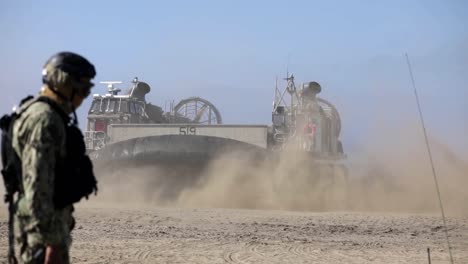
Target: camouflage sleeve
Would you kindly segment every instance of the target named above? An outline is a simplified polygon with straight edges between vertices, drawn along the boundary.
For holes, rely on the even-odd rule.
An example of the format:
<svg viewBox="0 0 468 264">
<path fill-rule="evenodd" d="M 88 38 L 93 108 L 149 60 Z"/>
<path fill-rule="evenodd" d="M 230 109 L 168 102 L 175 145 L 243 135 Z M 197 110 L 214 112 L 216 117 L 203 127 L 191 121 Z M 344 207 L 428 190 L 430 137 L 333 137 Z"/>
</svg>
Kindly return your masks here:
<svg viewBox="0 0 468 264">
<path fill-rule="evenodd" d="M 49 245 L 57 245 L 63 237 L 60 233 L 61 219 L 57 214 L 53 202 L 55 171 L 57 162 L 63 150 L 65 135 L 65 129 L 62 121 L 59 116 L 54 113 L 48 112 L 34 116 L 30 116 L 27 120 L 29 133 L 25 138 L 24 145 L 21 157 L 22 163 L 24 195 L 25 208 L 27 208 L 28 214 L 31 218 L 29 229 L 38 235 L 36 242 L 43 243 Z"/>
</svg>

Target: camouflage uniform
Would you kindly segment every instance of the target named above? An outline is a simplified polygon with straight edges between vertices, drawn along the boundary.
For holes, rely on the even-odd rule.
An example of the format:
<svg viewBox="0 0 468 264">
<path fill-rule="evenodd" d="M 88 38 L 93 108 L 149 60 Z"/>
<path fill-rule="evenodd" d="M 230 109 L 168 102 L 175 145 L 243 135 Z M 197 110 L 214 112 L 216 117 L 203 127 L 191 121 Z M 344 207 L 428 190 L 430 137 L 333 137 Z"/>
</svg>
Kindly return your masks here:
<svg viewBox="0 0 468 264">
<path fill-rule="evenodd" d="M 71 243 L 70 231 L 73 227 L 74 221 L 72 216 L 73 206 L 68 206 L 61 210 L 55 210 L 53 200 L 54 180 L 56 176 L 56 166 L 64 157 L 66 153 L 66 141 L 65 123 L 62 116 L 48 104 L 43 102 L 35 102 L 23 112 L 19 119 L 14 123 L 13 138 L 13 146 L 22 163 L 22 188 L 16 201 L 15 224 L 14 230 L 17 256 L 20 263 L 44 263 L 45 247 L 51 245 L 60 247 L 62 254 L 62 263 L 69 263 L 69 250 Z"/>
</svg>

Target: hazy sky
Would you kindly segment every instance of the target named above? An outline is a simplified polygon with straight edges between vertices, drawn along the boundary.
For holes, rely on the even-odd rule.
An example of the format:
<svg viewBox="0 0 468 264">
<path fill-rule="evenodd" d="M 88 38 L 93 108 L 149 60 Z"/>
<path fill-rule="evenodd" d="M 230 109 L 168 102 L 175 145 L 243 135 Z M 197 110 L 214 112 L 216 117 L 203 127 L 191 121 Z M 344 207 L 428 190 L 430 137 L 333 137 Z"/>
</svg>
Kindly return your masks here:
<svg viewBox="0 0 468 264">
<path fill-rule="evenodd" d="M 212 1 L 0 1 L 0 86 L 3 92 L 0 98 L 0 113 L 6 112 L 24 95 L 37 92 L 41 84 L 41 67 L 50 55 L 58 51 L 69 50 L 83 54 L 97 66 L 96 82 L 106 80 L 121 80 L 127 88 L 134 75 L 149 83 L 153 90 L 147 99 L 164 107 L 165 102 L 173 99 L 177 101 L 190 96 L 201 96 L 213 102 L 220 110 L 226 123 L 269 123 L 275 77 L 285 77 L 287 67 L 296 77 L 298 82 L 317 80 L 323 87 L 323 96 L 336 104 L 343 118 L 344 146 L 358 146 L 364 142 L 374 128 L 384 122 L 387 129 L 398 129 L 409 124 L 418 124 L 417 112 L 404 55 L 409 52 L 430 133 L 466 155 L 468 147 L 468 1 L 458 0 L 319 1 Z M 89 100 L 79 112 L 81 124 L 84 124 Z M 103 86 L 97 86 L 95 92 L 105 90 Z"/>
</svg>

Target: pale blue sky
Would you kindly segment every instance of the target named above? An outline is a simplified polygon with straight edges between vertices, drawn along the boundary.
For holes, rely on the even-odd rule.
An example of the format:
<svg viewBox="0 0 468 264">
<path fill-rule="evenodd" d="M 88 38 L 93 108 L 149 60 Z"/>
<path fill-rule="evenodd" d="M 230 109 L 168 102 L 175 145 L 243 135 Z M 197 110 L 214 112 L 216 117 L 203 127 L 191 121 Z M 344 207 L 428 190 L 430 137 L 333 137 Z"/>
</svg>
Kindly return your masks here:
<svg viewBox="0 0 468 264">
<path fill-rule="evenodd" d="M 212 101 L 221 110 L 225 123 L 269 123 L 275 76 L 285 77 L 286 67 L 295 74 L 298 82 L 316 80 L 323 85 L 323 96 L 336 104 L 343 117 L 344 146 L 357 147 L 365 141 L 373 127 L 385 116 L 385 121 L 397 129 L 402 124 L 418 122 L 415 102 L 403 54 L 407 51 L 412 59 L 416 81 L 431 134 L 464 154 L 468 153 L 468 120 L 468 0 L 357 1 L 4 1 L 0 2 L 0 85 L 4 92 L 0 99 L 0 113 L 7 112 L 15 102 L 28 93 L 36 93 L 40 86 L 40 74 L 42 65 L 49 56 L 57 51 L 68 50 L 83 54 L 96 65 L 98 73 L 96 82 L 104 80 L 122 80 L 126 87 L 135 75 L 150 84 L 153 90 L 149 100 L 162 106 L 168 100 L 197 95 Z M 89 100 L 79 112 L 81 124 L 84 124 Z M 103 86 L 96 86 L 100 91 L 104 91 Z"/>
</svg>

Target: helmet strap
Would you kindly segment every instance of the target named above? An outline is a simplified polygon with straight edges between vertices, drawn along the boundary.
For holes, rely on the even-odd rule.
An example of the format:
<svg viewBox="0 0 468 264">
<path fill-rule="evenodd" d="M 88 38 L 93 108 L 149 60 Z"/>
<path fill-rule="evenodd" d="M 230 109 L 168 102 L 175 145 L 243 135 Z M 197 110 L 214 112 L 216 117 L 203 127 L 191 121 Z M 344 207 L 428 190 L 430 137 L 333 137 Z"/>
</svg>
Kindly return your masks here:
<svg viewBox="0 0 468 264">
<path fill-rule="evenodd" d="M 77 126 L 78 126 L 78 120 L 76 112 L 76 110 L 73 104 L 73 100 L 75 96 L 76 92 L 75 89 L 72 89 L 72 92 L 71 97 L 69 102 L 70 104 L 73 115 L 72 121 L 72 125 Z"/>
<path fill-rule="evenodd" d="M 76 93 L 74 89 L 73 88 L 71 96 L 72 97 L 68 98 L 64 95 L 58 91 L 54 89 L 49 86 L 50 90 L 55 94 L 61 99 L 65 102 L 69 104 L 69 106 L 73 115 L 72 121 L 71 124 L 77 126 L 78 124 L 78 120 L 75 107 L 73 105 L 73 100 Z"/>
<path fill-rule="evenodd" d="M 61 93 L 55 89 L 54 89 L 48 84 L 50 90 L 55 94 L 61 99 L 64 101 L 69 102 L 67 101 L 71 101 L 71 100 Z"/>
<path fill-rule="evenodd" d="M 75 108 L 72 106 L 72 110 L 73 116 L 72 125 L 77 126 L 78 126 L 78 120 Z"/>
</svg>

